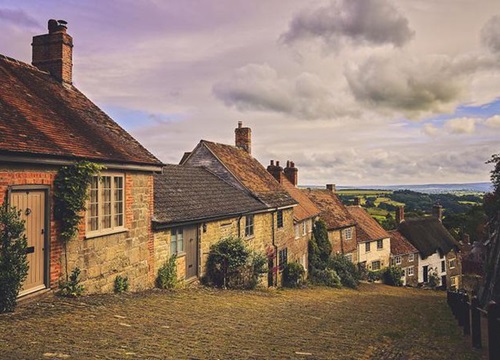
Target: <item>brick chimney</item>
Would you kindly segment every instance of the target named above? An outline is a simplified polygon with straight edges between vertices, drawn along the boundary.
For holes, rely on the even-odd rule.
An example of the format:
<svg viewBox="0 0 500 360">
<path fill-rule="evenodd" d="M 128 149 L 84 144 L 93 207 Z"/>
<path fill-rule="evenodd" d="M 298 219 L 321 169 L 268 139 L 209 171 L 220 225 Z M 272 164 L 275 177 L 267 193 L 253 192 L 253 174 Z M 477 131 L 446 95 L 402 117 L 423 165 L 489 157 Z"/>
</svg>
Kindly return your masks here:
<svg viewBox="0 0 500 360">
<path fill-rule="evenodd" d="M 334 184 L 326 184 L 326 189 L 333 192 L 336 192 L 336 185 Z"/>
<path fill-rule="evenodd" d="M 298 182 L 298 170 L 295 166 L 294 162 L 292 161 L 287 161 L 287 165 L 284 170 L 284 173 L 287 179 L 295 186 L 297 186 Z"/>
<path fill-rule="evenodd" d="M 361 204 L 361 198 L 359 197 L 355 197 L 354 200 L 354 205 L 356 206 L 360 206 Z"/>
<path fill-rule="evenodd" d="M 405 221 L 404 216 L 404 206 L 398 206 L 395 216 L 396 224 L 400 224 L 401 222 Z"/>
<path fill-rule="evenodd" d="M 267 170 L 280 184 L 283 174 L 283 168 L 280 166 L 279 161 L 276 161 L 276 165 L 275 166 L 274 160 L 270 160 L 270 165 L 268 165 Z"/>
<path fill-rule="evenodd" d="M 238 121 L 238 128 L 235 129 L 235 146 L 244 150 L 250 154 L 251 154 L 251 129 L 247 127 L 242 127 L 242 121 Z"/>
<path fill-rule="evenodd" d="M 67 27 L 67 22 L 63 20 L 56 20 L 52 19 L 48 21 L 48 34 L 34 36 L 32 44 L 32 65 L 43 71 L 47 71 L 59 81 L 72 84 L 72 56 L 73 40 L 71 36 L 66 33 Z"/>
<path fill-rule="evenodd" d="M 442 206 L 438 203 L 436 203 L 433 207 L 432 212 L 433 216 L 437 218 L 441 223 L 442 220 L 443 210 Z"/>
</svg>

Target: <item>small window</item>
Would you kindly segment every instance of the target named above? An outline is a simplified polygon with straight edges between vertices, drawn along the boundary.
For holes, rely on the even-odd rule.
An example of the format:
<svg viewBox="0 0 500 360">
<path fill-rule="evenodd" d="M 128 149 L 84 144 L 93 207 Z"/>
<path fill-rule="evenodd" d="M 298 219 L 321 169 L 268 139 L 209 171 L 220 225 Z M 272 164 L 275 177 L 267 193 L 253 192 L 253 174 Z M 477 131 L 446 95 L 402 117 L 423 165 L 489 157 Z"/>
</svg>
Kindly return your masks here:
<svg viewBox="0 0 500 360">
<path fill-rule="evenodd" d="M 346 253 L 345 258 L 351 262 L 353 262 L 353 258 L 352 254 L 347 254 Z"/>
<path fill-rule="evenodd" d="M 279 257 L 279 270 L 281 271 L 283 270 L 285 265 L 287 262 L 287 248 L 283 248 L 285 249 L 279 250 L 278 259 Z"/>
<path fill-rule="evenodd" d="M 250 237 L 254 235 L 254 215 L 247 215 L 245 219 L 245 235 L 246 237 Z"/>
<path fill-rule="evenodd" d="M 456 259 L 453 259 L 449 261 L 449 268 L 452 269 L 456 267 Z"/>
<path fill-rule="evenodd" d="M 283 226 L 283 212 L 282 210 L 278 210 L 277 213 L 277 226 L 278 228 L 282 228 Z"/>
<path fill-rule="evenodd" d="M 396 256 L 395 259 L 395 263 L 396 265 L 400 265 L 401 263 L 401 256 Z"/>
<path fill-rule="evenodd" d="M 380 270 L 381 266 L 381 265 L 380 261 L 373 261 L 372 264 L 372 269 L 373 271 Z"/>
<path fill-rule="evenodd" d="M 441 263 L 441 272 L 446 272 L 446 262 L 443 260 Z"/>
<path fill-rule="evenodd" d="M 383 240 L 377 240 L 377 249 L 383 249 Z"/>
<path fill-rule="evenodd" d="M 370 242 L 366 242 L 365 245 L 365 252 L 370 252 Z"/>
<path fill-rule="evenodd" d="M 414 274 L 414 267 L 408 267 L 407 270 L 407 275 L 409 276 L 413 276 Z"/>
<path fill-rule="evenodd" d="M 406 270 L 403 268 L 402 267 L 401 277 L 405 277 L 406 275 Z"/>
<path fill-rule="evenodd" d="M 302 235 L 306 235 L 307 233 L 307 221 L 304 221 L 302 224 Z"/>
<path fill-rule="evenodd" d="M 171 239 L 170 246 L 171 244 L 170 250 L 171 255 L 176 254 L 178 254 L 184 252 L 184 248 L 183 233 L 182 228 L 175 228 L 171 230 Z"/>
<path fill-rule="evenodd" d="M 344 234 L 345 240 L 351 240 L 352 238 L 352 228 L 348 228 L 344 230 Z"/>
<path fill-rule="evenodd" d="M 413 254 L 409 254 L 408 259 L 409 262 L 413 262 L 414 260 L 414 254 L 412 253 Z"/>
<path fill-rule="evenodd" d="M 311 233 L 312 233 L 313 224 L 313 220 L 311 220 L 309 221 L 308 232 Z"/>
<path fill-rule="evenodd" d="M 294 228 L 295 230 L 295 237 L 296 239 L 300 238 L 300 228 L 299 224 L 295 224 Z"/>
</svg>

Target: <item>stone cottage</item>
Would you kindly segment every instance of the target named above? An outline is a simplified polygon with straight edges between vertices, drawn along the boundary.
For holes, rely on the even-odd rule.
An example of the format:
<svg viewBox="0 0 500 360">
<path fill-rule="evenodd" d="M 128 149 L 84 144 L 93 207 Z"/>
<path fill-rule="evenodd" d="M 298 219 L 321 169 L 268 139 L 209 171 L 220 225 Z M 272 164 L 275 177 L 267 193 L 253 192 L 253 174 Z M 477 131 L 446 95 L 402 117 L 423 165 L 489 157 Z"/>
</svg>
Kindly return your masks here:
<svg viewBox="0 0 500 360">
<path fill-rule="evenodd" d="M 417 249 L 397 230 L 387 231 L 390 235 L 390 246 L 391 266 L 399 267 L 402 271 L 402 278 L 401 278 L 403 285 L 412 286 L 418 286 L 418 264 L 419 254 Z"/>
</svg>

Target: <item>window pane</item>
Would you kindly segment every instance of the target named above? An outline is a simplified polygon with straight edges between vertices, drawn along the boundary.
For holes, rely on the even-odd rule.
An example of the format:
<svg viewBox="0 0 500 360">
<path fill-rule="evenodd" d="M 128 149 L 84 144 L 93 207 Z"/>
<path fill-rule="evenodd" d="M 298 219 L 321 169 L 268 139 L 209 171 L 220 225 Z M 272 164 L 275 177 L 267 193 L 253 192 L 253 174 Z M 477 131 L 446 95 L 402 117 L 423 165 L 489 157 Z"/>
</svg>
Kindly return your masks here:
<svg viewBox="0 0 500 360">
<path fill-rule="evenodd" d="M 177 252 L 183 252 L 184 250 L 183 234 L 182 229 L 179 229 L 177 232 Z"/>
<path fill-rule="evenodd" d="M 102 225 L 101 229 L 106 229 L 111 228 L 111 176 L 104 176 L 101 181 L 102 195 L 101 197 L 102 201 Z"/>
<path fill-rule="evenodd" d="M 171 237 L 170 250 L 170 254 L 172 255 L 177 253 L 177 238 L 176 233 L 177 233 L 175 229 L 172 229 L 171 232 Z"/>
<path fill-rule="evenodd" d="M 123 177 L 114 177 L 114 226 L 123 226 L 123 217 L 124 219 L 123 212 Z"/>
<path fill-rule="evenodd" d="M 98 218 L 99 214 L 98 199 L 98 190 L 99 180 L 97 176 L 92 178 L 90 188 L 89 200 L 87 226 L 88 230 L 93 231 L 98 230 Z"/>
</svg>

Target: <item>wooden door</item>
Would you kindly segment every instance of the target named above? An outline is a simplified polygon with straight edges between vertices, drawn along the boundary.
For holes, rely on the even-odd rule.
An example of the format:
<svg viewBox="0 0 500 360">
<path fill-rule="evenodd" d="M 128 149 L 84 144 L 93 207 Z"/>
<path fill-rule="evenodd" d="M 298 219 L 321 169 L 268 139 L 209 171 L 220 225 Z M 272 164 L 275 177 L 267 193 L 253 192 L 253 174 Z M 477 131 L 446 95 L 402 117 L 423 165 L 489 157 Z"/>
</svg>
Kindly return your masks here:
<svg viewBox="0 0 500 360">
<path fill-rule="evenodd" d="M 198 242 L 197 229 L 196 225 L 191 227 L 187 227 L 183 229 L 183 236 L 185 244 L 186 260 L 186 279 L 189 279 L 198 275 L 197 269 L 198 267 Z"/>
<path fill-rule="evenodd" d="M 25 222 L 25 233 L 27 237 L 27 257 L 29 265 L 28 275 L 18 296 L 25 295 L 45 288 L 45 273 L 46 269 L 45 244 L 46 222 L 45 199 L 46 193 L 42 190 L 32 190 L 28 191 L 15 191 L 11 192 L 10 205 L 21 211 L 21 217 Z"/>
<path fill-rule="evenodd" d="M 423 282 L 426 283 L 428 282 L 428 266 L 426 265 L 427 266 L 423 266 Z"/>
</svg>

